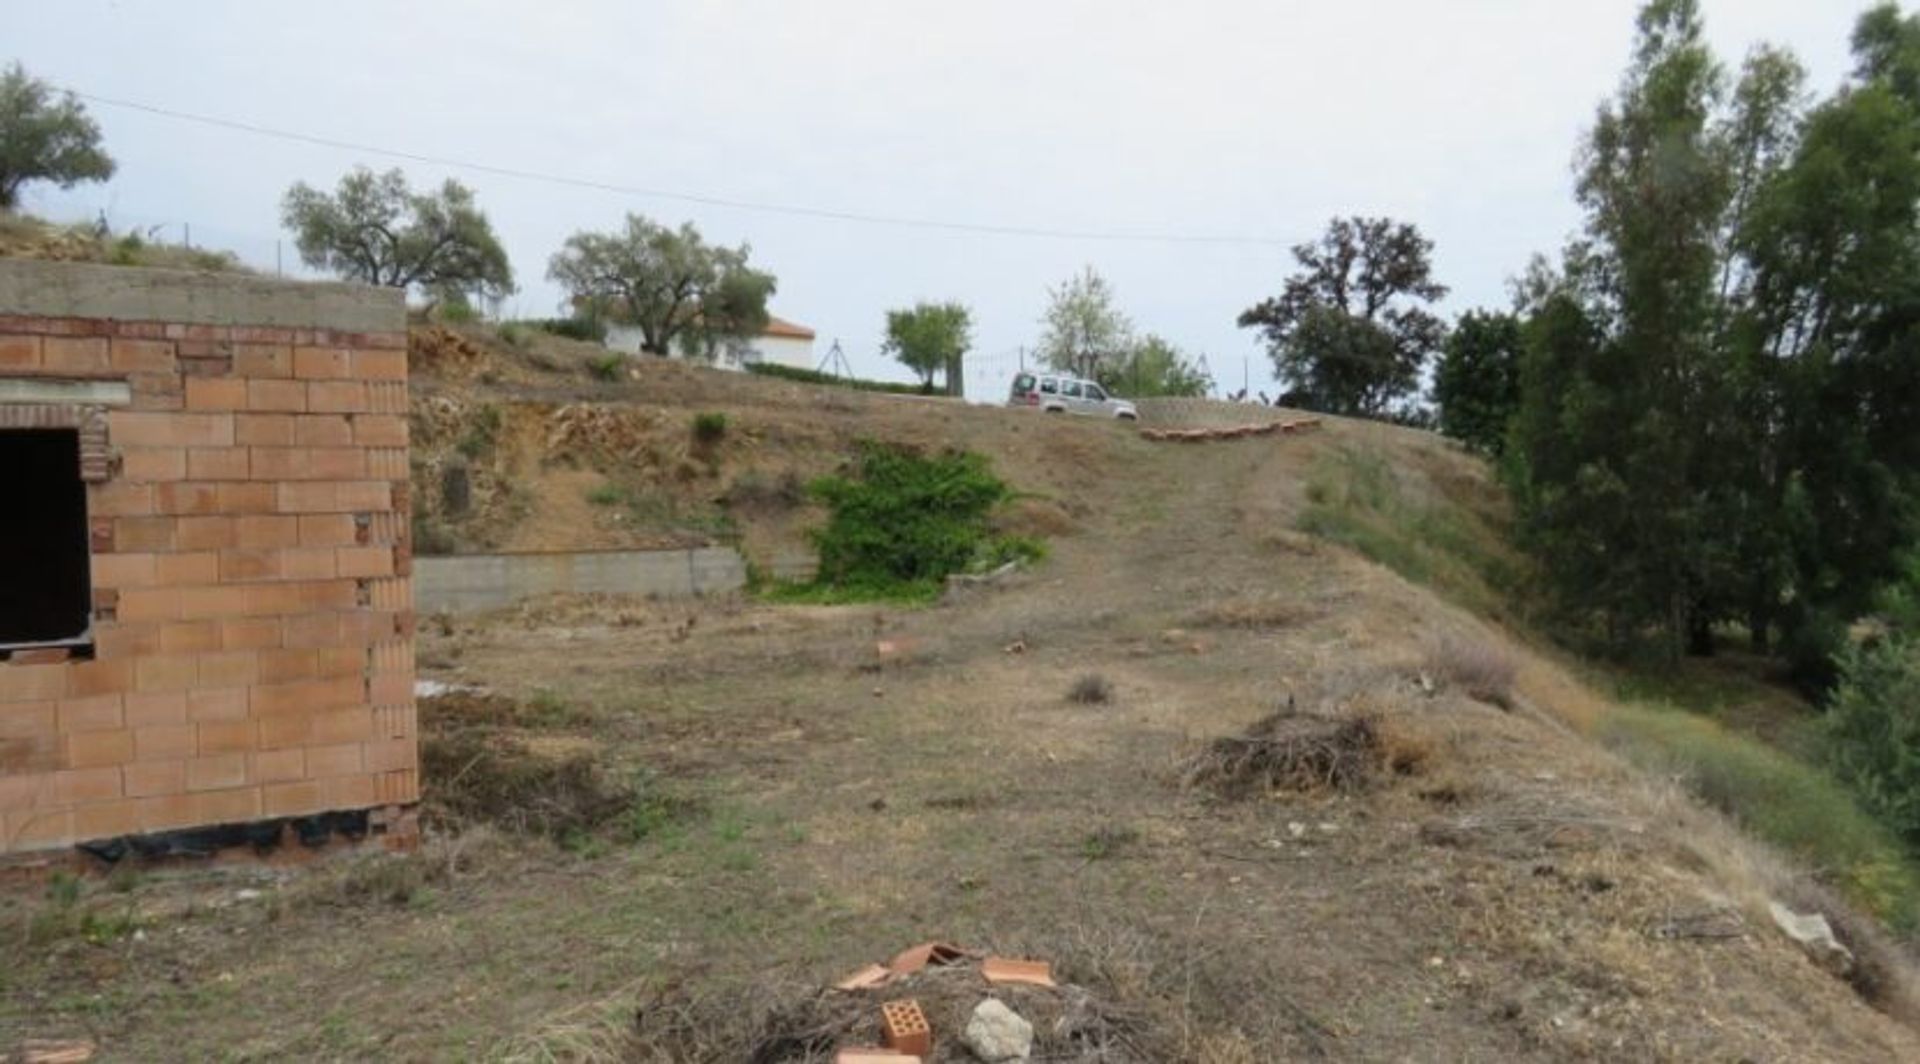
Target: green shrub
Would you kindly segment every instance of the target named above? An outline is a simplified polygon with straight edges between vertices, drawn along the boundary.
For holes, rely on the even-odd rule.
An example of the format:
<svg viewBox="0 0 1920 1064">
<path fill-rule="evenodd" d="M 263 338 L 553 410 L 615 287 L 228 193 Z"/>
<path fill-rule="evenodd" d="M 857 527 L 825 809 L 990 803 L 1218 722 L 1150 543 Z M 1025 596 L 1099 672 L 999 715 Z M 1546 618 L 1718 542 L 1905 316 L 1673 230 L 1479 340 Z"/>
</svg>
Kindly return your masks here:
<svg viewBox="0 0 1920 1064">
<path fill-rule="evenodd" d="M 753 374 L 804 383 L 846 388 L 854 390 L 883 393 L 921 395 L 933 394 L 930 385 L 872 381 L 836 376 L 817 371 L 764 362 L 746 364 L 746 370 Z"/>
<path fill-rule="evenodd" d="M 1836 774 L 1853 789 L 1861 801 L 1880 821 L 1912 845 L 1920 846 L 1920 646 L 1901 639 L 1884 639 L 1872 646 L 1849 650 L 1840 657 L 1840 680 L 1826 714 L 1825 727 L 1830 757 Z"/>
<path fill-rule="evenodd" d="M 523 349 L 530 345 L 533 339 L 532 331 L 525 323 L 517 322 L 503 322 L 496 328 L 496 334 L 501 341 L 516 349 Z"/>
<path fill-rule="evenodd" d="M 1800 859 L 1862 907 L 1867 908 L 1896 929 L 1912 929 L 1920 919 L 1920 880 L 1898 839 L 1858 805 L 1839 780 L 1787 754 L 1693 713 L 1630 704 L 1607 716 L 1600 724 L 1600 738 L 1649 770 L 1677 773 L 1691 792 L 1761 838 Z"/>
<path fill-rule="evenodd" d="M 725 437 L 728 425 L 727 415 L 720 412 L 704 412 L 695 415 L 692 425 L 692 435 L 697 442 L 707 445 L 716 444 Z"/>
<path fill-rule="evenodd" d="M 527 323 L 550 334 L 581 341 L 596 343 L 604 342 L 607 331 L 606 325 L 598 320 L 580 317 L 560 318 L 535 320 Z"/>
<path fill-rule="evenodd" d="M 497 443 L 499 433 L 505 421 L 499 406 L 489 403 L 481 406 L 475 413 L 472 421 L 455 445 L 455 449 L 466 458 L 476 460 L 492 452 Z"/>
<path fill-rule="evenodd" d="M 596 379 L 609 382 L 619 380 L 627 358 L 617 351 L 591 359 L 588 364 L 588 373 Z"/>
<path fill-rule="evenodd" d="M 817 479 L 808 489 L 832 510 L 827 526 L 815 534 L 820 560 L 813 594 L 842 598 L 922 598 L 937 594 L 945 577 L 997 558 L 1032 555 L 1037 545 L 1030 540 L 996 539 L 987 522 L 992 508 L 1009 497 L 1009 487 L 993 475 L 984 456 L 955 450 L 929 456 L 901 446 L 863 442 L 854 476 Z"/>
</svg>

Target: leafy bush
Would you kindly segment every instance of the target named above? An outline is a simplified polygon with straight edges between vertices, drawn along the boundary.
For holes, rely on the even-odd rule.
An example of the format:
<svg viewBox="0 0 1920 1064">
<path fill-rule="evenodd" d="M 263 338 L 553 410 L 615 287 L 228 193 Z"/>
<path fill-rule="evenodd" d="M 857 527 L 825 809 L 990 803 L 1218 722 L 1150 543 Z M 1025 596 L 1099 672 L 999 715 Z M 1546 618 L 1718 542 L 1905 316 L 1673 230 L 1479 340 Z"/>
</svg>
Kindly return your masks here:
<svg viewBox="0 0 1920 1064">
<path fill-rule="evenodd" d="M 533 320 L 527 324 L 553 335 L 586 342 L 599 343 L 604 342 L 608 329 L 604 323 L 594 319 L 578 317 Z"/>
<path fill-rule="evenodd" d="M 601 484 L 594 487 L 588 491 L 586 497 L 589 502 L 597 506 L 614 506 L 627 501 L 627 494 L 619 486 L 612 484 Z"/>
<path fill-rule="evenodd" d="M 524 323 L 511 321 L 501 323 L 496 330 L 496 334 L 502 342 L 516 349 L 523 349 L 531 344 L 533 337 L 531 329 Z"/>
<path fill-rule="evenodd" d="M 1840 659 L 1840 681 L 1827 710 L 1826 731 L 1830 755 L 1836 774 L 1851 787 L 1868 810 L 1911 845 L 1920 845 L 1920 646 L 1898 639 L 1885 639 L 1872 646 L 1847 651 Z"/>
<path fill-rule="evenodd" d="M 1081 704 L 1103 704 L 1111 700 L 1113 693 L 1112 684 L 1100 673 L 1087 673 L 1080 676 L 1069 689 L 1067 697 L 1069 701 Z"/>
<path fill-rule="evenodd" d="M 749 373 L 803 383 L 840 387 L 860 391 L 896 394 L 933 395 L 930 385 L 872 381 L 840 377 L 816 371 L 763 362 L 748 363 L 745 368 Z"/>
<path fill-rule="evenodd" d="M 597 380 L 610 382 L 619 380 L 626 360 L 625 356 L 617 351 L 591 359 L 588 363 L 588 373 Z"/>
<path fill-rule="evenodd" d="M 984 456 L 954 450 L 929 457 L 903 447 L 869 442 L 862 445 L 855 477 L 822 477 L 809 490 L 832 510 L 828 525 L 814 536 L 821 556 L 816 584 L 861 595 L 897 597 L 909 588 L 932 595 L 948 575 L 978 566 L 983 559 L 1023 549 L 1019 541 L 994 538 L 987 523 L 990 510 L 1011 495 L 1007 485 L 992 475 Z"/>
<path fill-rule="evenodd" d="M 702 444 L 715 444 L 725 437 L 728 425 L 727 415 L 720 412 L 703 412 L 695 415 L 692 425 L 692 433 L 695 440 Z"/>
</svg>

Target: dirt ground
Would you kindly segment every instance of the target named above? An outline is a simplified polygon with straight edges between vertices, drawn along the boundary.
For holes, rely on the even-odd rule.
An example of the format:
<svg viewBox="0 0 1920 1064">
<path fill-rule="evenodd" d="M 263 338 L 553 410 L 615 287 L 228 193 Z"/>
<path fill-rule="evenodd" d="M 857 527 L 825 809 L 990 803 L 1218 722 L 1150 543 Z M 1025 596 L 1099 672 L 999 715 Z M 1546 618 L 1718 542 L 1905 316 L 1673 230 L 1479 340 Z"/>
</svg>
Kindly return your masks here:
<svg viewBox="0 0 1920 1064">
<path fill-rule="evenodd" d="M 1742 862 L 1766 862 L 1725 826 L 1578 737 L 1559 721 L 1595 696 L 1561 669 L 1390 573 L 1291 531 L 1307 466 L 1328 447 L 1388 448 L 1405 468 L 1460 469 L 1469 461 L 1425 436 L 1337 422 L 1320 434 L 1198 445 L 1148 444 L 1117 426 L 837 392 L 663 367 L 614 388 L 625 414 L 677 440 L 693 411 L 724 409 L 733 424 L 719 460 L 663 452 L 662 469 L 690 460 L 713 495 L 747 470 L 818 472 L 861 435 L 977 448 L 1028 498 L 1020 520 L 1047 526 L 1052 555 L 1032 570 L 928 608 L 778 606 L 740 598 L 685 602 L 562 600 L 422 626 L 421 674 L 547 708 L 519 725 L 529 743 L 589 753 L 614 772 L 640 772 L 676 809 L 637 840 L 565 845 L 484 829 L 435 837 L 405 874 L 380 859 L 336 860 L 297 870 L 239 864 L 88 879 L 68 907 L 94 916 L 67 933 L 23 930 L 52 907 L 39 886 L 11 885 L 0 902 L 0 1050 L 24 1037 L 95 1039 L 110 1059 L 633 1058 L 633 1009 L 662 995 L 821 985 L 928 938 L 1041 957 L 1151 1018 L 1166 1058 L 1204 1061 L 1594 1059 L 1875 1061 L 1920 1058 L 1920 1038 L 1809 961 L 1771 927 Z M 1386 762 L 1365 787 L 1226 800 L 1181 785 L 1184 759 L 1289 704 L 1298 711 L 1377 720 Z M 1494 705 L 1449 682 L 1435 655 L 1465 640 L 1512 658 L 1520 678 Z M 468 382 L 421 391 L 470 404 L 519 389 L 522 419 L 605 395 L 588 385 Z M 790 543 L 806 521 L 804 508 L 737 519 L 750 545 Z M 1087 673 L 1109 682 L 1105 702 L 1068 699 Z M 944 1029 L 942 1059 L 968 1059 Z"/>
</svg>

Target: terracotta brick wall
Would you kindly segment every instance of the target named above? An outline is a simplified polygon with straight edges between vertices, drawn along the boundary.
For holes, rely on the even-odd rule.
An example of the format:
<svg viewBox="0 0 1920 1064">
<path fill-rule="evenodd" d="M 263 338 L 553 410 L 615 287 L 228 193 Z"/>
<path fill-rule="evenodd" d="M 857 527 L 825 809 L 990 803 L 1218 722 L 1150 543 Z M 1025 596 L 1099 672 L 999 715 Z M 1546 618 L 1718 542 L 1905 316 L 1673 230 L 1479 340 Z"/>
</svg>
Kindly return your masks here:
<svg viewBox="0 0 1920 1064">
<path fill-rule="evenodd" d="M 94 603 L 91 659 L 52 649 L 17 652 L 0 664 L 0 854 L 185 827 L 410 804 L 418 800 L 408 505 L 406 341 L 400 295 L 312 285 L 367 312 L 348 315 L 355 332 L 325 327 L 330 311 L 300 286 L 257 281 L 188 299 L 219 278 L 180 274 L 161 278 L 170 288 L 143 303 L 136 271 L 9 263 L 0 279 L 0 382 L 125 382 L 124 401 L 6 402 L 0 391 L 0 428 L 70 424 L 82 430 Z M 62 271 L 60 285 L 107 280 L 121 287 L 110 301 L 81 286 L 60 300 L 28 266 Z M 0 557 L 0 568 L 33 561 Z M 114 316 L 88 316 L 95 303 Z"/>
</svg>

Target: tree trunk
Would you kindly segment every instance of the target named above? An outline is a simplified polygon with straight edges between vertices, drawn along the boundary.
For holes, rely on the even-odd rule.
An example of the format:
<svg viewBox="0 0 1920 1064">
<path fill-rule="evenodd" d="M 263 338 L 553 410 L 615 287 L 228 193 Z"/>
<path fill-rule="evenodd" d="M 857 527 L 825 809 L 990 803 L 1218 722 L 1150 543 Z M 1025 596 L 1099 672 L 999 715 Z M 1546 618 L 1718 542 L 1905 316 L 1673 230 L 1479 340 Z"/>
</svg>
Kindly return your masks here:
<svg viewBox="0 0 1920 1064">
<path fill-rule="evenodd" d="M 1709 616 L 1696 608 L 1690 611 L 1687 624 L 1687 652 L 1690 656 L 1701 657 L 1712 657 L 1715 651 L 1711 620 Z"/>
</svg>

